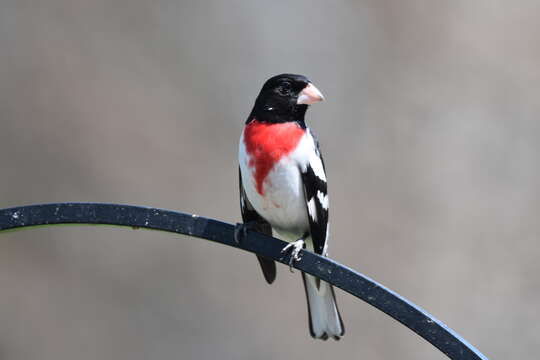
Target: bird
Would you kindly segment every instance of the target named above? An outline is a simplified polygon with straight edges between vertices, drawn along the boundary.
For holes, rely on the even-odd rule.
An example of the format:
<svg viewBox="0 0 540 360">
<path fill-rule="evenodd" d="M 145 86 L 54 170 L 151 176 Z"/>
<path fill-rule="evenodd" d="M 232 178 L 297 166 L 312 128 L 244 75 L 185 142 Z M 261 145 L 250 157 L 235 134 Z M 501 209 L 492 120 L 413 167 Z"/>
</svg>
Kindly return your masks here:
<svg viewBox="0 0 540 360">
<path fill-rule="evenodd" d="M 291 252 L 290 263 L 301 260 L 301 252 L 304 248 L 327 257 L 329 231 L 328 214 L 329 207 L 325 167 L 317 139 L 305 123 L 305 115 L 309 105 L 325 100 L 323 95 L 306 76 L 293 74 L 281 74 L 272 77 L 265 82 L 246 121 L 239 141 L 239 175 L 240 205 L 243 223 L 235 228 L 235 240 L 240 241 L 250 229 L 290 242 L 281 252 Z M 335 298 L 333 287 L 328 283 L 308 274 L 301 273 L 308 307 L 309 330 L 312 338 L 326 340 L 330 338 L 337 340 L 346 333 Z M 271 285 L 276 277 L 276 266 L 274 260 L 257 255 L 265 280 Z"/>
</svg>

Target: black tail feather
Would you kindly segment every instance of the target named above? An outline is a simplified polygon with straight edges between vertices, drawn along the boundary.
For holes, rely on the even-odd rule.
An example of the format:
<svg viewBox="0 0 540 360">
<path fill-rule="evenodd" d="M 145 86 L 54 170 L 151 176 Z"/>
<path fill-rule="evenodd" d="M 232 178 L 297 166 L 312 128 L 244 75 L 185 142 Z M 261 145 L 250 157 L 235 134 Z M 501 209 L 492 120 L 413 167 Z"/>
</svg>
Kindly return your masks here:
<svg viewBox="0 0 540 360">
<path fill-rule="evenodd" d="M 272 284 L 276 277 L 276 266 L 275 261 L 261 256 L 257 256 L 257 258 L 261 267 L 264 277 L 268 284 Z"/>
</svg>

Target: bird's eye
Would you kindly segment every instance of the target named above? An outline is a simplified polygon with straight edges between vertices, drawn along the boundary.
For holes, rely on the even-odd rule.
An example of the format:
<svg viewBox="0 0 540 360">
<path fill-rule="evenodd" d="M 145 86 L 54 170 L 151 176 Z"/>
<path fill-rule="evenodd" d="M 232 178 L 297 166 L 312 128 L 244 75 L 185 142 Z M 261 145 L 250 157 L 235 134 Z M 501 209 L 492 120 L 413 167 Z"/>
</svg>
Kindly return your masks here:
<svg viewBox="0 0 540 360">
<path fill-rule="evenodd" d="M 285 96 L 290 94 L 291 88 L 292 86 L 290 82 L 283 82 L 277 89 L 278 93 L 281 95 Z"/>
</svg>

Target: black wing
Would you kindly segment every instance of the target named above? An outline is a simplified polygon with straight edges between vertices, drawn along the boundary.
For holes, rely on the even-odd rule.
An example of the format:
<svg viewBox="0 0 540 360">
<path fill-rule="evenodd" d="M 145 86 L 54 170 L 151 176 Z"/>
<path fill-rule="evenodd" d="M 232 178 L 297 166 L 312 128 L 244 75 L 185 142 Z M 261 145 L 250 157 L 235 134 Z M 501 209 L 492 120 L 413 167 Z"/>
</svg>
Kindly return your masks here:
<svg viewBox="0 0 540 360">
<path fill-rule="evenodd" d="M 239 168 L 239 179 L 240 201 L 241 212 L 244 225 L 245 224 L 249 224 L 250 228 L 261 233 L 272 236 L 272 230 L 270 224 L 258 214 L 249 201 L 245 193 L 242 182 L 242 177 Z M 266 281 L 270 284 L 276 279 L 276 266 L 274 261 L 265 257 L 256 255 Z"/>
<path fill-rule="evenodd" d="M 325 250 L 325 245 L 327 240 L 328 220 L 328 203 L 327 184 L 325 172 L 324 162 L 320 153 L 318 143 L 314 138 L 315 150 L 315 156 L 312 156 L 305 169 L 301 169 L 301 173 L 302 177 L 310 227 L 310 233 L 313 241 L 314 251 L 318 254 L 323 254 Z"/>
</svg>

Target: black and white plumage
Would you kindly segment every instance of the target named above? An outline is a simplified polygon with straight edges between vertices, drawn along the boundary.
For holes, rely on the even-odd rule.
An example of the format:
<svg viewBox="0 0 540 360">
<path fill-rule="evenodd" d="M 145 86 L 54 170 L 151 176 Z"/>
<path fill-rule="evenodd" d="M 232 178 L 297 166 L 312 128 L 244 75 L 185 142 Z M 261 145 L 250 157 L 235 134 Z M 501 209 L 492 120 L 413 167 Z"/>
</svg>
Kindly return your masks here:
<svg viewBox="0 0 540 360">
<path fill-rule="evenodd" d="M 247 120 L 239 144 L 240 182 L 240 202 L 244 225 L 266 234 L 273 235 L 291 243 L 283 251 L 291 251 L 291 262 L 300 260 L 299 253 L 303 247 L 322 255 L 326 255 L 328 243 L 328 199 L 326 174 L 318 143 L 305 123 L 304 118 L 308 105 L 323 100 L 322 93 L 305 77 L 300 75 L 282 74 L 269 79 L 264 85 Z M 326 340 L 329 336 L 337 340 L 344 334 L 343 323 L 336 304 L 334 292 L 331 285 L 312 276 L 302 273 L 308 305 L 310 332 L 313 337 Z M 274 261 L 263 257 L 258 257 L 266 281 L 271 284 L 277 275 Z"/>
</svg>

